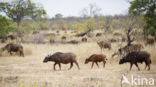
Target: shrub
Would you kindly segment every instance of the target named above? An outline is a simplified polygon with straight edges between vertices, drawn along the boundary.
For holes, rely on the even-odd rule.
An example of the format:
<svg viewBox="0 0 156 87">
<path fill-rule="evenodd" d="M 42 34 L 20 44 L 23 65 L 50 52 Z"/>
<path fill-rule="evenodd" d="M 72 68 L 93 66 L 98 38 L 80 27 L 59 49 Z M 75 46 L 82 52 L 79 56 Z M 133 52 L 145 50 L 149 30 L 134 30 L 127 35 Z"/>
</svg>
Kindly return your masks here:
<svg viewBox="0 0 156 87">
<path fill-rule="evenodd" d="M 5 17 L 1 15 L 0 16 L 0 37 L 4 37 L 3 38 L 7 36 L 8 33 L 15 30 L 16 28 L 11 24 L 13 24 L 10 20 Z"/>
</svg>

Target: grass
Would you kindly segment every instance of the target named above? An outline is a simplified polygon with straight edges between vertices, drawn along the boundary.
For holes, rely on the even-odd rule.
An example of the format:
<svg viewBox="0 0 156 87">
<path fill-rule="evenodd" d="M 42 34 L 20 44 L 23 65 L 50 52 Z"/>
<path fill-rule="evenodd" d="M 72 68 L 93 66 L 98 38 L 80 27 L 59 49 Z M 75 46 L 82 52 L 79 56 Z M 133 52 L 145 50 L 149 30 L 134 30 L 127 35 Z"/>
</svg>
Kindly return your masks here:
<svg viewBox="0 0 156 87">
<path fill-rule="evenodd" d="M 90 69 L 91 65 L 91 63 L 90 63 L 86 65 L 84 64 L 84 60 L 92 54 L 97 53 L 101 53 L 101 51 L 97 44 L 94 42 L 90 42 L 92 43 L 82 43 L 77 45 L 65 44 L 54 45 L 42 44 L 34 45 L 36 44 L 24 44 L 22 45 L 26 48 L 25 50 L 27 54 L 23 59 L 23 57 L 15 56 L 10 57 L 10 56 L 0 58 L 0 63 L 1 67 L 0 68 L 0 72 L 2 73 L 1 77 L 5 78 L 9 76 L 18 76 L 17 84 L 13 83 L 11 79 L 10 83 L 4 81 L 3 79 L 0 83 L 0 84 L 7 87 L 11 86 L 12 87 L 81 87 L 103 87 L 107 86 L 112 87 L 117 86 L 115 87 L 120 87 L 120 78 L 122 73 L 127 73 L 127 72 L 129 68 L 129 64 L 120 65 L 119 66 L 118 61 L 112 62 L 110 64 L 111 55 L 113 51 L 105 50 L 104 49 L 103 54 L 107 55 L 108 60 L 105 68 L 102 67 L 102 63 L 99 64 L 100 68 L 98 68 L 95 64 L 93 69 Z M 77 55 L 77 59 L 81 69 L 79 71 L 75 65 L 74 66 L 71 70 L 66 70 L 69 68 L 69 64 L 67 65 L 63 65 L 62 63 L 62 70 L 53 71 L 53 64 L 52 62 L 46 63 L 42 63 L 43 60 L 46 55 L 54 53 L 58 51 L 65 52 L 72 52 L 76 54 Z M 153 47 L 148 47 L 144 49 L 148 50 L 151 53 L 152 57 L 152 68 L 150 72 L 152 73 L 155 71 L 154 64 L 154 56 Z M 135 66 L 134 66 L 130 72 L 135 74 L 139 73 L 140 74 L 144 73 L 148 73 L 148 71 L 143 70 L 139 72 Z M 144 66 L 145 65 L 139 65 L 142 70 Z M 112 44 L 113 47 L 116 47 L 116 44 Z M 29 54 L 29 51 L 33 51 L 31 52 Z M 5 68 L 1 66 L 6 66 Z M 59 69 L 58 67 L 57 65 L 57 69 Z"/>
<path fill-rule="evenodd" d="M 118 49 L 118 44 L 114 43 L 112 45 L 113 50 L 109 50 L 105 49 L 102 53 L 106 55 L 108 59 L 108 60 L 104 69 L 103 67 L 103 63 L 99 63 L 100 68 L 98 68 L 95 64 L 92 70 L 91 67 L 91 63 L 87 64 L 84 64 L 85 59 L 89 57 L 90 55 L 95 54 L 100 54 L 101 52 L 100 48 L 98 46 L 95 41 L 91 41 L 93 42 L 81 43 L 77 45 L 67 44 L 52 44 L 54 45 L 46 44 L 22 44 L 24 48 L 25 57 L 24 58 L 19 56 L 13 55 L 15 56 L 6 56 L 2 54 L 0 57 L 0 77 L 2 77 L 2 80 L 0 80 L 0 86 L 5 87 L 121 87 L 120 85 L 121 77 L 123 73 L 129 75 L 133 74 L 143 76 L 156 78 L 155 76 L 156 74 L 155 63 L 156 65 L 156 45 L 152 46 L 146 46 L 144 50 L 148 51 L 151 55 L 152 62 L 151 69 L 150 71 L 143 70 L 144 68 L 144 64 L 139 64 L 141 71 L 138 71 L 136 67 L 134 65 L 131 72 L 130 70 L 129 72 L 129 64 L 125 64 L 121 65 L 118 64 L 119 60 L 119 56 L 113 59 L 111 56 L 114 52 L 114 51 Z M 58 66 L 55 67 L 59 70 L 55 71 L 53 69 L 53 62 L 43 63 L 43 59 L 49 54 L 52 54 L 59 51 L 62 52 L 72 52 L 76 54 L 77 55 L 77 59 L 80 66 L 80 70 L 78 70 L 75 64 L 71 70 L 68 70 L 70 64 L 66 65 L 62 64 L 62 70 L 60 71 Z M 10 81 L 9 82 L 5 80 L 7 78 L 12 76 L 13 77 L 19 77 L 17 78 L 7 79 Z M 0 47 L 4 47 L 4 44 L 1 44 Z M 123 87 L 131 87 L 129 86 L 123 85 Z M 14 82 L 14 79 L 18 79 L 16 80 Z M 141 86 L 137 86 L 135 87 L 139 87 Z"/>
</svg>

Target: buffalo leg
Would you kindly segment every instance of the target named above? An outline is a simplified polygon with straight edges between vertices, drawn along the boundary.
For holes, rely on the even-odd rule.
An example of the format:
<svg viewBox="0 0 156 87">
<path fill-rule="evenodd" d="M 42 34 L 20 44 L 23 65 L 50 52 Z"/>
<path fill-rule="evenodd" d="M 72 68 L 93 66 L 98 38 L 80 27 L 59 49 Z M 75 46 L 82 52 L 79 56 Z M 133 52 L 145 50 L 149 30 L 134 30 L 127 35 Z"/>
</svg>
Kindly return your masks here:
<svg viewBox="0 0 156 87">
<path fill-rule="evenodd" d="M 148 70 L 150 70 L 150 64 L 148 64 Z"/>
<path fill-rule="evenodd" d="M 96 62 L 97 67 L 99 68 L 98 62 Z"/>
<path fill-rule="evenodd" d="M 105 67 L 105 63 L 107 62 L 103 61 L 103 67 Z"/>
<path fill-rule="evenodd" d="M 73 62 L 77 65 L 78 69 L 80 69 L 78 64 L 77 61 Z"/>
<path fill-rule="evenodd" d="M 53 67 L 54 69 L 55 70 L 56 70 L 55 67 L 57 63 L 55 63 Z"/>
<path fill-rule="evenodd" d="M 133 65 L 134 64 L 130 63 L 130 71 L 131 69 Z"/>
<path fill-rule="evenodd" d="M 21 50 L 20 52 L 20 56 L 23 56 L 24 58 L 24 54 Z"/>
<path fill-rule="evenodd" d="M 59 62 L 59 67 L 61 71 L 61 64 Z"/>
<path fill-rule="evenodd" d="M 145 61 L 145 69 L 144 67 L 145 71 L 147 67 L 147 63 Z"/>
<path fill-rule="evenodd" d="M 139 71 L 140 71 L 140 69 L 137 63 L 135 63 L 135 64 Z"/>
<path fill-rule="evenodd" d="M 144 69 L 146 70 L 147 66 L 146 64 Z"/>
<path fill-rule="evenodd" d="M 94 64 L 94 62 L 92 62 L 92 64 L 91 68 L 93 68 Z"/>
<path fill-rule="evenodd" d="M 67 70 L 70 70 L 73 66 L 73 62 L 71 62 L 70 68 Z"/>
<path fill-rule="evenodd" d="M 9 50 L 10 54 L 11 56 L 12 54 L 11 50 L 10 52 Z"/>
</svg>

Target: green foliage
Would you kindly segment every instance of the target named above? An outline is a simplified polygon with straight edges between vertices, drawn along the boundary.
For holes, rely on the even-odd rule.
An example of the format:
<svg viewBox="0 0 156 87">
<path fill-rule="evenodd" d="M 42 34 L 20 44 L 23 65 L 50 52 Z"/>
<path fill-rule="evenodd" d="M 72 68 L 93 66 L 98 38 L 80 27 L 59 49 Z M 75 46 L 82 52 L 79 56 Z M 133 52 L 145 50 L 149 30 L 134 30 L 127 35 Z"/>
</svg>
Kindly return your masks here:
<svg viewBox="0 0 156 87">
<path fill-rule="evenodd" d="M 79 31 L 83 31 L 87 29 L 86 28 L 84 24 L 77 23 L 73 25 L 71 29 L 73 29 L 74 31 L 74 29 Z"/>
<path fill-rule="evenodd" d="M 46 14 L 46 13 L 44 9 L 40 7 L 35 5 L 36 4 L 30 1 L 32 0 L 13 0 L 13 2 L 0 2 L 0 12 L 4 12 L 6 15 L 6 16 L 10 18 L 19 25 L 22 19 L 26 17 L 30 17 L 34 19 L 34 18 L 39 17 L 40 17 L 45 14 Z"/>
<path fill-rule="evenodd" d="M 89 19 L 85 21 L 85 25 L 87 30 L 92 30 L 96 28 L 96 23 L 94 18 L 89 18 Z"/>
<path fill-rule="evenodd" d="M 5 17 L 1 15 L 0 16 L 0 37 L 6 37 L 8 33 L 15 30 L 16 28 L 13 26 L 11 21 Z"/>
<path fill-rule="evenodd" d="M 150 32 L 147 32 L 153 35 L 152 33 L 154 33 L 154 28 L 156 32 L 156 0 L 134 0 L 130 2 L 131 5 L 129 9 L 129 13 L 136 15 L 143 15 L 145 18 L 146 26 L 144 27 L 148 29 L 144 29 L 148 31 L 149 29 Z"/>
<path fill-rule="evenodd" d="M 49 21 L 45 19 L 38 21 L 39 27 L 39 29 L 43 30 L 44 29 L 49 29 L 50 25 Z"/>
<path fill-rule="evenodd" d="M 79 31 L 83 31 L 96 29 L 97 28 L 96 24 L 97 25 L 94 18 L 90 18 L 86 20 L 85 21 L 84 23 L 80 23 L 78 22 L 74 24 L 71 28 L 71 29 L 75 29 Z"/>
<path fill-rule="evenodd" d="M 150 28 L 149 26 L 148 33 L 153 36 L 155 35 L 155 29 L 152 25 Z"/>
<path fill-rule="evenodd" d="M 34 21 L 22 21 L 20 27 L 20 32 L 25 32 L 23 33 L 28 34 L 35 30 L 37 30 L 39 28 L 36 22 Z"/>
<path fill-rule="evenodd" d="M 104 27 L 105 21 L 103 20 L 101 20 L 97 22 L 96 29 L 104 29 Z"/>
</svg>

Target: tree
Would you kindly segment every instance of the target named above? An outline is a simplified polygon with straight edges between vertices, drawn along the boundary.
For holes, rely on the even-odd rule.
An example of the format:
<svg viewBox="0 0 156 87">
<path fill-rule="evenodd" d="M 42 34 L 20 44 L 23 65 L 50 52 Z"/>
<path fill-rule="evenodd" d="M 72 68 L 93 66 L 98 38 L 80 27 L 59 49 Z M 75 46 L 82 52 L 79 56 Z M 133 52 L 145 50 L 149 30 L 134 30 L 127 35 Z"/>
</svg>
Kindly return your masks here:
<svg viewBox="0 0 156 87">
<path fill-rule="evenodd" d="M 130 1 L 131 7 L 130 5 L 129 12 L 130 13 L 134 15 L 143 15 L 145 18 L 146 26 L 144 28 L 144 32 L 150 34 L 154 36 L 154 34 L 156 38 L 156 0 L 132 0 L 134 1 Z"/>
<path fill-rule="evenodd" d="M 16 30 L 15 29 L 15 28 L 12 24 L 11 20 L 7 19 L 7 18 L 1 15 L 0 16 L 0 27 L 1 25 L 0 30 L 0 37 L 2 37 L 4 39 L 10 31 Z"/>
<path fill-rule="evenodd" d="M 87 8 L 82 9 L 81 13 L 80 11 L 81 15 L 82 16 L 85 18 L 88 17 L 96 17 L 100 15 L 101 9 L 102 8 L 100 8 L 95 4 L 89 4 L 89 7 Z"/>
<path fill-rule="evenodd" d="M 125 46 L 130 46 L 132 42 L 134 42 L 135 39 L 136 41 L 136 36 L 137 30 L 136 32 L 137 24 L 137 17 L 135 16 L 131 16 L 131 14 L 127 20 L 125 20 L 124 26 L 127 39 L 127 45 Z"/>
<path fill-rule="evenodd" d="M 64 16 L 62 14 L 58 13 L 55 15 L 55 18 L 62 18 Z"/>
<path fill-rule="evenodd" d="M 5 14 L 6 16 L 10 18 L 15 22 L 16 22 L 18 26 L 18 28 L 23 18 L 24 19 L 25 17 L 29 17 L 34 19 L 39 16 L 41 17 L 42 15 L 46 14 L 45 10 L 43 8 L 39 7 L 36 6 L 35 3 L 31 2 L 31 0 L 14 0 L 11 2 L 0 2 L 0 12 L 6 13 Z"/>
</svg>

